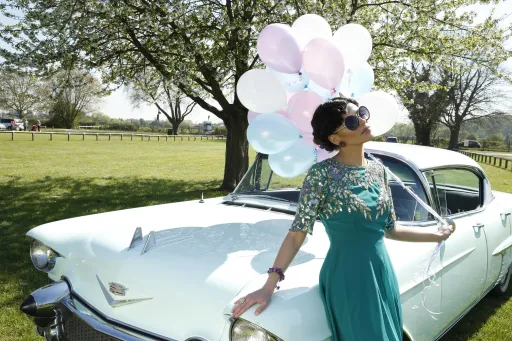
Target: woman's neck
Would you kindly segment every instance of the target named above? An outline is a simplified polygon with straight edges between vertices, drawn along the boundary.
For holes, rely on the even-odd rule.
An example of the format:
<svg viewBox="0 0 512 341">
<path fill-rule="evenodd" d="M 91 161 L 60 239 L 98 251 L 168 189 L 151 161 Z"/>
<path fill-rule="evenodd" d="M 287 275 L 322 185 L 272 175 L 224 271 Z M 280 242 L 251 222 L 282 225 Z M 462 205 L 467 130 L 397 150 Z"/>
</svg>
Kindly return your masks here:
<svg viewBox="0 0 512 341">
<path fill-rule="evenodd" d="M 345 165 L 350 166 L 355 166 L 357 167 L 362 166 L 366 166 L 367 162 L 364 156 L 364 150 L 363 145 L 354 145 L 350 146 L 347 146 L 340 148 L 338 154 L 334 156 L 334 159 Z"/>
</svg>

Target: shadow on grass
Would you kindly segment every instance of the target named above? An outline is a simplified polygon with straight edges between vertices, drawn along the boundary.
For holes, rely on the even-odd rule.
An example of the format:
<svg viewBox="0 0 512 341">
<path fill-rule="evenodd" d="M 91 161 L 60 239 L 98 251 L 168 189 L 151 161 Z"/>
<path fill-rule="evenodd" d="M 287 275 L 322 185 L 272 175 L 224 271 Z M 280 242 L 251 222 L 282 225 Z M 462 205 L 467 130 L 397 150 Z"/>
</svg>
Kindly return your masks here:
<svg viewBox="0 0 512 341">
<path fill-rule="evenodd" d="M 502 306 L 511 300 L 512 296 L 512 286 L 510 286 L 504 295 L 498 297 L 490 294 L 485 297 L 463 318 L 442 338 L 438 341 L 465 341 L 471 339 L 471 337 L 478 333 L 482 327 L 486 324 L 491 317 L 495 315 Z M 506 340 L 512 340 L 512 336 L 511 336 Z"/>
<path fill-rule="evenodd" d="M 217 181 L 205 182 L 178 181 L 162 179 L 108 178 L 53 178 L 49 176 L 34 182 L 28 182 L 18 177 L 10 177 L 8 182 L 0 183 L 0 194 L 3 200 L 0 206 L 0 283 L 3 293 L 0 293 L 0 310 L 4 308 L 17 309 L 25 297 L 48 281 L 46 274 L 35 270 L 29 258 L 30 239 L 24 235 L 32 228 L 48 222 L 91 214 L 130 208 L 188 200 L 199 199 L 204 191 L 204 198 L 222 196 L 226 194 L 217 190 L 219 184 Z"/>
</svg>

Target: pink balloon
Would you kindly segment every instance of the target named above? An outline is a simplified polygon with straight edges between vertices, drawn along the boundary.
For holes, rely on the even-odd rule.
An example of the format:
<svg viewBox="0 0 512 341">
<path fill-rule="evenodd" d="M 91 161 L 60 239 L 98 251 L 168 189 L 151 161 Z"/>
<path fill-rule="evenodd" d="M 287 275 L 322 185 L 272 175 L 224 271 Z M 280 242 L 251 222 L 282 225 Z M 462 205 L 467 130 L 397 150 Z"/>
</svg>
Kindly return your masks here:
<svg viewBox="0 0 512 341">
<path fill-rule="evenodd" d="M 260 113 L 257 113 L 252 111 L 248 111 L 248 121 L 249 123 L 256 117 L 260 115 Z"/>
<path fill-rule="evenodd" d="M 338 151 L 336 150 L 332 152 L 329 152 L 324 149 L 318 148 L 317 151 L 317 162 L 320 162 L 328 158 L 335 157 L 333 156 L 337 155 Z"/>
<path fill-rule="evenodd" d="M 333 44 L 330 40 L 323 38 L 315 38 L 307 45 L 303 53 L 304 70 L 313 81 L 324 88 L 329 90 L 334 91 L 341 81 L 345 70 L 343 55 L 339 48 Z"/>
<path fill-rule="evenodd" d="M 272 24 L 265 27 L 260 33 L 257 42 L 257 50 L 260 58 L 267 66 L 279 72 L 291 74 L 300 72 L 302 65 L 302 56 L 299 42 L 295 37 L 292 29 L 290 26 L 283 24 Z"/>
<path fill-rule="evenodd" d="M 276 112 L 277 113 L 284 116 L 284 117 L 289 118 L 290 118 L 289 116 L 289 112 L 287 107 L 281 109 Z"/>
<path fill-rule="evenodd" d="M 312 133 L 311 120 L 315 111 L 319 105 L 323 103 L 322 98 L 318 94 L 313 91 L 309 91 L 305 91 L 299 92 L 290 98 L 288 105 L 289 111 L 289 117 L 301 131 L 308 133 Z"/>
</svg>

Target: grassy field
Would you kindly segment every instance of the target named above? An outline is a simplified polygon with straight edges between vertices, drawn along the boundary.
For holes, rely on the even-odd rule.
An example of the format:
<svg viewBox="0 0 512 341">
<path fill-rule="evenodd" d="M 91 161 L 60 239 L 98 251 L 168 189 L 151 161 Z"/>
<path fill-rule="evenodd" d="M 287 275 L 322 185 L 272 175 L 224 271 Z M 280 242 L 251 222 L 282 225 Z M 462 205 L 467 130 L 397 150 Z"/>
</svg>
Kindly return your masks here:
<svg viewBox="0 0 512 341">
<path fill-rule="evenodd" d="M 55 137 L 54 141 L 41 140 L 33 142 L 28 139 L 11 142 L 9 135 L 0 134 L 0 199 L 0 340 L 43 340 L 36 335 L 31 321 L 18 311 L 19 305 L 27 295 L 37 288 L 47 283 L 46 275 L 33 269 L 28 256 L 29 240 L 24 235 L 28 230 L 43 223 L 82 215 L 128 208 L 199 198 L 203 190 L 206 198 L 226 194 L 216 190 L 222 179 L 224 160 L 224 141 L 163 142 L 120 141 L 114 138 L 110 141 L 81 140 L 79 136 L 69 142 L 65 136 Z M 469 341 L 512 340 L 512 303 L 510 290 L 508 295 L 499 299 L 487 297 L 442 340 Z M 498 169 L 491 166 L 483 166 L 490 177 L 494 189 L 512 192 L 512 172 Z"/>
</svg>

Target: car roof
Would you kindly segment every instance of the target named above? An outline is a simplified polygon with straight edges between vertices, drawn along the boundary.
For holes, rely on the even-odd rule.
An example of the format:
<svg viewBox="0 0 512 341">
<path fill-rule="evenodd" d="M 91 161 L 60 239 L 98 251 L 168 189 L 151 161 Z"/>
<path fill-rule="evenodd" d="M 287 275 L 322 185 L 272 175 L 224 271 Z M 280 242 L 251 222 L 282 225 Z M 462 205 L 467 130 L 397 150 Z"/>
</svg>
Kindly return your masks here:
<svg viewBox="0 0 512 341">
<path fill-rule="evenodd" d="M 478 163 L 469 157 L 461 153 L 445 149 L 423 146 L 398 143 L 376 142 L 367 142 L 365 145 L 365 151 L 392 155 L 400 157 L 415 164 L 418 169 L 422 170 L 450 166 L 467 166 L 474 167 L 481 169 Z"/>
</svg>

